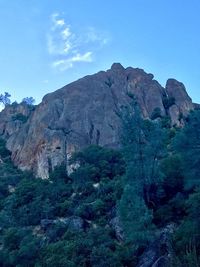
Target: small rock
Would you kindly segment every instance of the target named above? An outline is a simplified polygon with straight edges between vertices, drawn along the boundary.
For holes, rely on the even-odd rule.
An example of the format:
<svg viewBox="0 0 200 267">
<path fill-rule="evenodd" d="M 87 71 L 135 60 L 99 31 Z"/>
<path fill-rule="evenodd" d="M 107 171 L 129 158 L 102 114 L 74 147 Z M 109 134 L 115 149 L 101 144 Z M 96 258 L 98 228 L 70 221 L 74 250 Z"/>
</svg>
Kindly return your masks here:
<svg viewBox="0 0 200 267">
<path fill-rule="evenodd" d="M 69 229 L 79 231 L 83 229 L 84 227 L 84 223 L 83 219 L 77 216 L 73 216 L 75 217 L 70 217 L 69 220 Z"/>
<path fill-rule="evenodd" d="M 116 236 L 119 241 L 121 241 L 125 238 L 124 237 L 122 226 L 120 220 L 120 218 L 118 217 L 114 217 L 116 218 L 111 219 L 109 223 L 111 227 L 112 227 L 115 232 Z"/>
<path fill-rule="evenodd" d="M 70 216 L 72 217 L 60 218 L 53 221 L 55 224 L 60 223 L 64 224 L 67 227 L 71 230 L 73 230 L 78 231 L 83 230 L 84 226 L 84 221 L 81 217 L 75 216 Z"/>
</svg>

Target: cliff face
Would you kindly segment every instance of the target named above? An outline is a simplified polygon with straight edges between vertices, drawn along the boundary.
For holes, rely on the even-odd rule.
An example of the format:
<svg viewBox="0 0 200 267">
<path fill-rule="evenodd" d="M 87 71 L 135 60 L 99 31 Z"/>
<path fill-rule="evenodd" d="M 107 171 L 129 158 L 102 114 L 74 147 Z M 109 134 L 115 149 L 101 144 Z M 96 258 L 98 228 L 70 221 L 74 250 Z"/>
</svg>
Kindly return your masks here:
<svg viewBox="0 0 200 267">
<path fill-rule="evenodd" d="M 181 125 L 180 119 L 181 115 L 186 115 L 188 111 L 194 108 L 191 100 L 187 93 L 183 84 L 175 80 L 171 79 L 167 81 L 166 88 L 163 88 L 154 78 L 152 74 L 145 73 L 142 69 L 126 68 L 116 63 L 107 71 L 102 71 L 96 74 L 85 77 L 62 88 L 44 97 L 41 104 L 33 110 L 24 105 L 12 105 L 5 108 L 0 114 L 0 132 L 7 140 L 7 147 L 12 153 L 12 158 L 16 165 L 25 170 L 31 169 L 39 176 L 43 178 L 47 178 L 50 170 L 63 162 L 67 162 L 72 152 L 90 144 L 96 144 L 115 147 L 119 145 L 119 136 L 118 132 L 119 124 L 119 119 L 116 114 L 116 110 L 130 102 L 130 98 L 127 94 L 134 94 L 140 106 L 142 113 L 145 118 L 150 118 L 155 108 L 159 108 L 161 116 L 170 115 L 173 124 Z"/>
</svg>

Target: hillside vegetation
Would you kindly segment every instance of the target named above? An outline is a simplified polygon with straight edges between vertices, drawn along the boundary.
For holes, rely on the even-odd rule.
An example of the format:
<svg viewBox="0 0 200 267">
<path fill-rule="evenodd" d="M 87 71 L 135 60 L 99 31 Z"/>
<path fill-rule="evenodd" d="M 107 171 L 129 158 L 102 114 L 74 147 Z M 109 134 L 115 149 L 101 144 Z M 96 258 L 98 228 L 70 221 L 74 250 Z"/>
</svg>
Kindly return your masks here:
<svg viewBox="0 0 200 267">
<path fill-rule="evenodd" d="M 142 119 L 137 105 L 133 103 L 131 107 L 124 107 L 118 115 L 122 121 L 121 142 L 121 150 L 114 150 L 92 145 L 74 154 L 70 162 L 74 168 L 74 172 L 67 176 L 65 165 L 58 166 L 50 175 L 49 179 L 36 178 L 30 173 L 21 171 L 14 167 L 4 141 L 0 139 L 0 266 L 7 267 L 30 267 L 35 266 L 62 267 L 103 267 L 142 266 L 143 260 L 151 266 L 155 263 L 164 264 L 154 266 L 200 266 L 200 192 L 199 188 L 200 180 L 199 176 L 200 162 L 200 111 L 192 111 L 185 121 L 185 128 L 171 128 L 164 118 L 157 118 L 153 121 Z M 150 251 L 154 257 L 145 258 Z"/>
</svg>

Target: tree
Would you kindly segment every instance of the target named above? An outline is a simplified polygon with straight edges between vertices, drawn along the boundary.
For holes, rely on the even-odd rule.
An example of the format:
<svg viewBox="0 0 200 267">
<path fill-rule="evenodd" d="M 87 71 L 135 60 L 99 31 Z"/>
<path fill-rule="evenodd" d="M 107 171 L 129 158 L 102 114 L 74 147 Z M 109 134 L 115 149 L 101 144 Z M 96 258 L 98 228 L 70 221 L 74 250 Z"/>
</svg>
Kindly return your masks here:
<svg viewBox="0 0 200 267">
<path fill-rule="evenodd" d="M 158 122 L 153 123 L 149 120 L 144 120 L 141 116 L 141 112 L 134 98 L 129 106 L 123 107 L 119 115 L 122 123 L 122 139 L 123 151 L 126 163 L 126 173 L 124 177 L 124 191 L 118 206 L 120 217 L 123 225 L 127 240 L 132 242 L 135 249 L 146 244 L 151 236 L 151 231 L 153 228 L 152 220 L 153 218 L 152 213 L 147 206 L 150 202 L 150 193 L 151 185 L 157 183 L 160 178 L 160 170 L 159 161 L 163 154 L 164 132 Z"/>
<path fill-rule="evenodd" d="M 25 103 L 29 105 L 34 105 L 35 101 L 36 100 L 32 97 L 25 97 L 24 99 L 23 97 L 22 103 Z"/>
<path fill-rule="evenodd" d="M 4 106 L 9 105 L 11 104 L 11 100 L 10 99 L 11 95 L 7 92 L 5 92 L 3 96 L 3 94 L 0 95 L 0 104 L 1 102 Z"/>
<path fill-rule="evenodd" d="M 124 189 L 124 191 L 118 207 L 122 224 L 126 239 L 126 241 L 132 243 L 134 249 L 137 250 L 141 246 L 145 246 L 148 240 L 150 240 L 152 236 L 152 231 L 154 227 L 152 223 L 153 216 L 152 211 L 148 209 L 141 195 L 137 194 L 134 185 L 130 184 L 127 184 Z"/>
<path fill-rule="evenodd" d="M 123 148 L 124 157 L 127 164 L 126 177 L 130 183 L 131 179 L 133 183 L 137 183 L 137 186 L 140 193 L 146 188 L 150 185 L 159 181 L 160 177 L 160 159 L 164 156 L 164 152 L 165 132 L 162 128 L 159 122 L 153 122 L 147 119 L 143 119 L 141 116 L 141 112 L 135 100 L 131 102 L 130 106 L 123 108 L 120 116 L 122 124 L 122 132 L 121 137 Z"/>
<path fill-rule="evenodd" d="M 121 195 L 121 177 L 124 173 L 125 163 L 120 152 L 118 151 L 94 145 L 92 145 L 79 152 L 75 153 L 71 159 L 71 163 L 76 164 L 77 168 L 71 175 L 73 189 L 76 194 L 75 200 L 78 196 L 79 202 L 82 197 L 82 203 L 79 203 L 76 209 L 76 215 L 89 219 L 97 220 L 108 215 L 106 215 L 111 209 L 115 207 L 117 199 L 119 199 Z"/>
<path fill-rule="evenodd" d="M 200 248 L 200 211 L 199 207 L 200 199 L 200 190 L 198 187 L 193 194 L 191 194 L 185 205 L 186 210 L 186 214 L 183 221 L 182 221 L 174 235 L 174 245 L 176 253 L 176 254 L 180 260 L 183 264 L 179 266 L 200 266 L 200 252 L 199 254 Z"/>
<path fill-rule="evenodd" d="M 174 143 L 174 147 L 177 152 L 180 153 L 181 157 L 183 161 L 183 168 L 185 176 L 185 181 L 184 181 L 186 189 L 190 189 L 194 187 L 195 186 L 200 186 L 199 170 L 200 162 L 200 110 L 196 110 L 191 112 L 186 120 L 186 124 L 184 128 L 177 134 Z"/>
<path fill-rule="evenodd" d="M 95 177 L 94 181 L 98 182 L 99 181 L 99 177 L 108 177 L 111 179 L 118 175 L 122 175 L 124 172 L 125 163 L 123 159 L 122 155 L 119 151 L 102 147 L 97 145 L 92 145 L 88 147 L 79 152 L 75 153 L 74 154 L 71 159 L 71 163 L 75 164 L 79 164 L 81 167 L 85 167 L 90 166 L 95 173 L 94 176 Z"/>
<path fill-rule="evenodd" d="M 31 266 L 29 267 L 35 266 L 35 262 L 38 257 L 40 242 L 39 238 L 36 237 L 32 235 L 31 231 L 24 229 L 15 228 L 11 228 L 7 230 L 6 230 L 3 237 L 2 242 L 3 240 L 3 250 L 1 250 L 0 258 L 0 262 L 1 266 L 9 267 L 16 266 Z"/>
</svg>

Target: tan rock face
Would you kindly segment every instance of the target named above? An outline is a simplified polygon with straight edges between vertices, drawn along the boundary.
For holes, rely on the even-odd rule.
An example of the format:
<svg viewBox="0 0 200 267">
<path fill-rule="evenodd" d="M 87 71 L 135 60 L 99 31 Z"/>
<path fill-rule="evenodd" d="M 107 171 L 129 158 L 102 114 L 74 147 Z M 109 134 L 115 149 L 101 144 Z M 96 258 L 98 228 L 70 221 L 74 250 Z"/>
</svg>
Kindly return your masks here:
<svg viewBox="0 0 200 267">
<path fill-rule="evenodd" d="M 169 79 L 166 84 L 166 91 L 167 93 L 169 98 L 171 97 L 175 99 L 175 104 L 170 107 L 169 110 L 169 114 L 171 118 L 172 124 L 176 124 L 179 126 L 181 123 L 180 116 L 184 116 L 188 114 L 188 113 L 191 109 L 195 108 L 195 104 L 194 106 L 190 97 L 189 97 L 187 93 L 184 85 L 180 82 L 174 79 Z M 177 118 L 179 118 L 178 122 L 177 119 Z"/>
<path fill-rule="evenodd" d="M 191 100 L 188 96 L 183 85 L 175 80 L 169 80 L 165 90 L 159 83 L 153 79 L 153 75 L 145 73 L 142 69 L 129 68 L 125 68 L 119 64 L 114 63 L 109 71 L 102 71 L 96 74 L 85 77 L 62 88 L 44 97 L 41 104 L 32 111 L 20 106 L 15 107 L 9 106 L 0 113 L 0 132 L 7 140 L 7 148 L 12 151 L 12 157 L 16 165 L 23 169 L 29 169 L 34 170 L 35 174 L 43 178 L 48 178 L 49 171 L 63 162 L 67 163 L 70 156 L 73 152 L 85 146 L 92 144 L 115 147 L 119 146 L 119 119 L 115 112 L 123 105 L 127 105 L 131 100 L 128 94 L 134 94 L 139 104 L 144 117 L 150 117 L 155 108 L 159 108 L 163 116 L 168 113 L 171 117 L 174 124 L 179 124 L 179 119 L 180 113 L 185 114 L 194 107 Z M 175 104 L 171 106 L 167 111 L 163 104 L 163 98 L 171 96 L 175 98 Z M 29 117 L 27 122 L 13 121 L 13 114 L 21 113 Z"/>
<path fill-rule="evenodd" d="M 19 104 L 13 103 L 12 105 L 8 105 L 1 113 L 0 111 L 0 135 L 6 138 L 7 137 L 9 137 L 19 130 L 23 124 L 30 116 L 33 111 L 33 108 L 24 103 L 23 104 Z"/>
</svg>

